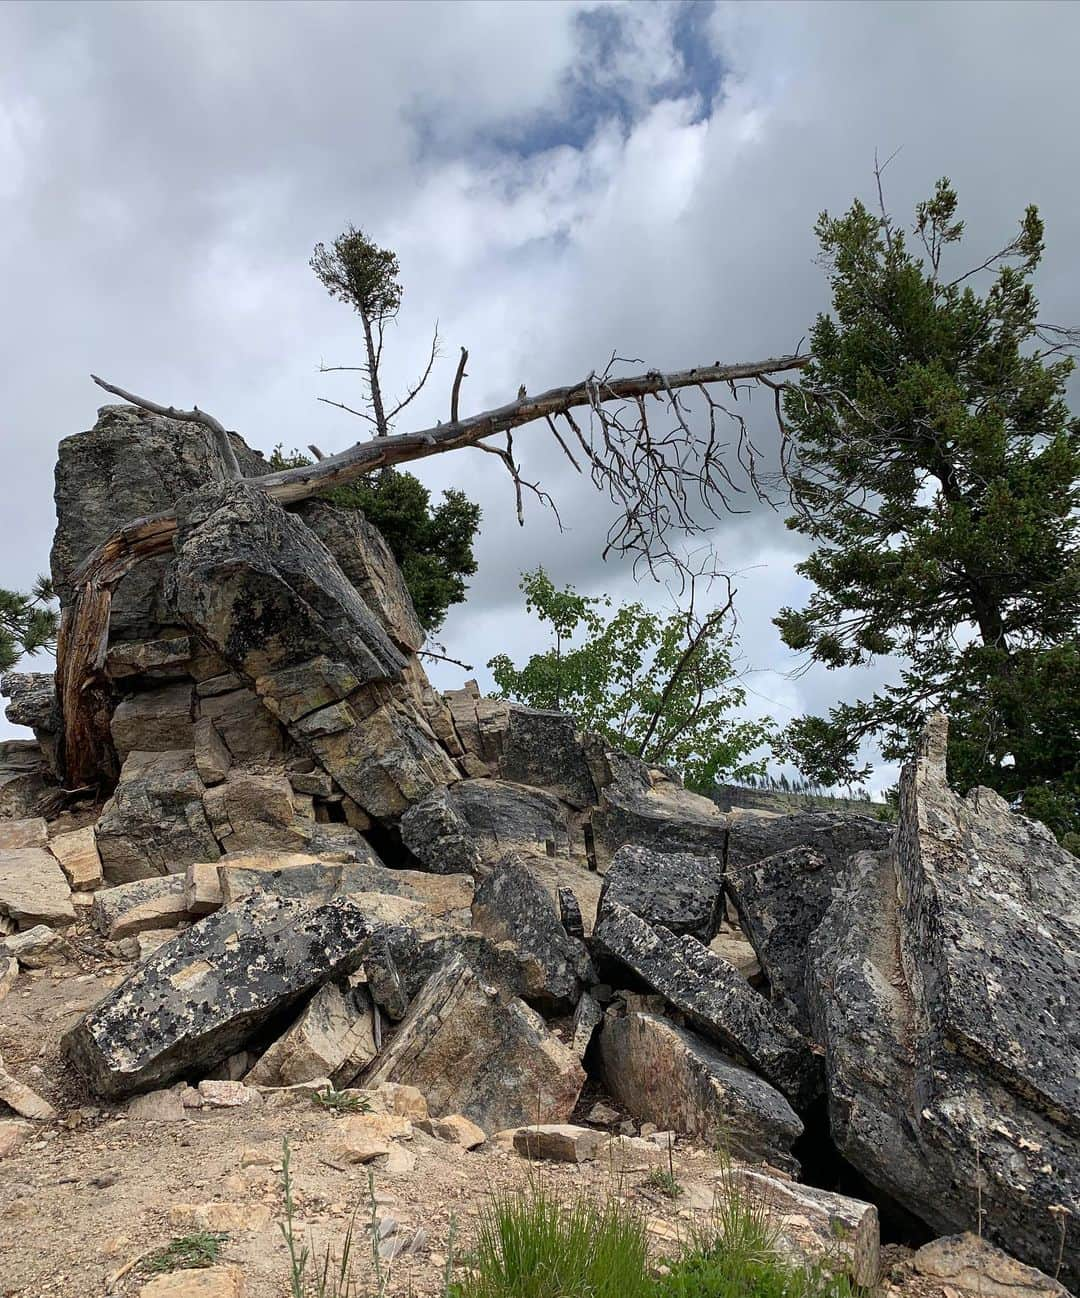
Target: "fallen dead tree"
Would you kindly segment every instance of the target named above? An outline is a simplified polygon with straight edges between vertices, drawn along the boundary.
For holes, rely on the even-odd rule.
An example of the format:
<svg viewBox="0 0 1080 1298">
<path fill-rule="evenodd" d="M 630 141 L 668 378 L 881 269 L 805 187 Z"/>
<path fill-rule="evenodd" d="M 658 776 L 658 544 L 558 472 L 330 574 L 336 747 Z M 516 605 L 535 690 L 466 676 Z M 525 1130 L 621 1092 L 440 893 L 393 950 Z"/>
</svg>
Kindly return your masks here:
<svg viewBox="0 0 1080 1298">
<path fill-rule="evenodd" d="M 538 483 L 523 478 L 512 435 L 517 428 L 543 419 L 576 471 L 587 474 L 619 509 L 604 552 L 630 556 L 653 572 L 666 565 L 685 572 L 677 542 L 705 530 L 710 520 L 734 508 L 733 497 L 746 490 L 735 482 L 728 464 L 730 445 L 720 438 L 719 416 L 732 422 L 737 434 L 735 456 L 750 489 L 759 499 L 767 496 L 744 417 L 718 398 L 725 386 L 734 401 L 740 384 L 763 384 L 773 390 L 781 430 L 780 396 L 789 374 L 807 365 L 808 355 L 788 355 L 752 362 L 710 365 L 669 373 L 654 370 L 620 378 L 612 374 L 616 356 L 602 373 L 465 418 L 456 417 L 461 373 L 455 379 L 450 422 L 415 432 L 369 439 L 310 465 L 249 479 L 283 504 L 295 503 L 378 470 L 469 447 L 496 455 L 508 470 L 514 486 L 518 521 L 523 523 L 523 501 L 526 491 L 557 512 L 554 500 Z M 58 693 L 63 720 L 61 763 L 68 788 L 111 782 L 115 775 L 108 739 L 109 709 L 103 675 L 112 593 L 119 581 L 144 559 L 169 551 L 177 527 L 175 511 L 129 521 L 87 556 L 73 577 L 74 595 L 64 608 L 57 650 Z M 92 375 L 98 386 L 138 407 L 175 420 L 201 424 L 212 433 L 225 479 L 241 477 L 236 456 L 224 425 L 204 411 L 169 408 Z M 703 411 L 692 411 L 685 400 L 690 393 L 702 398 Z M 701 431 L 692 426 L 703 412 Z"/>
</svg>

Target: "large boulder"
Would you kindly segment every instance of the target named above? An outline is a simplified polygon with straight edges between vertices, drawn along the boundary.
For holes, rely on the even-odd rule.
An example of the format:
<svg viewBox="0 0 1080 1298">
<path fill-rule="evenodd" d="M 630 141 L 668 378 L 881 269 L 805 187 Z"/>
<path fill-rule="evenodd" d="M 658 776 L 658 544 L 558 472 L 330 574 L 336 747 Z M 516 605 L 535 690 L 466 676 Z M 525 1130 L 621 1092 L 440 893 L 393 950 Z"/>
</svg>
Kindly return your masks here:
<svg viewBox="0 0 1080 1298">
<path fill-rule="evenodd" d="M 161 1087 L 183 1077 L 199 1077 L 247 1044 L 274 1018 L 282 1016 L 328 980 L 353 971 L 369 927 L 362 908 L 349 898 L 338 898 L 323 906 L 307 907 L 295 900 L 257 893 L 207 917 L 156 951 L 63 1038 L 65 1053 L 96 1094 L 110 1100 Z"/>
<path fill-rule="evenodd" d="M 237 482 L 193 493 L 179 501 L 176 558 L 167 583 L 167 594 L 181 616 L 257 694 L 301 747 L 312 754 L 342 789 L 372 817 L 396 817 L 434 788 L 459 778 L 459 772 L 426 718 L 418 666 L 401 651 L 322 541 L 299 518 L 284 511 L 262 491 Z"/>
<path fill-rule="evenodd" d="M 888 844 L 893 826 L 875 818 L 847 812 L 799 812 L 788 815 L 735 815 L 730 818 L 726 859 L 730 870 L 800 847 L 808 847 L 823 858 L 830 877 L 835 879 L 848 858 L 857 851 L 881 850 Z"/>
<path fill-rule="evenodd" d="M 499 758 L 499 775 L 506 781 L 543 788 L 577 809 L 593 806 L 597 795 L 583 746 L 575 730 L 573 719 L 564 713 L 516 706 L 509 707 L 507 717 L 508 723 Z"/>
<path fill-rule="evenodd" d="M 70 575 L 95 546 L 111 535 L 118 523 L 168 509 L 180 496 L 224 479 L 226 475 L 209 429 L 145 412 L 129 405 L 101 407 L 94 429 L 61 440 L 55 474 L 55 499 L 58 522 L 51 554 L 52 577 L 62 605 L 71 597 Z M 162 627 L 176 621 L 162 590 L 162 579 L 170 560 L 165 556 L 141 562 L 118 583 L 112 600 L 111 631 L 115 640 L 159 640 Z M 234 435 L 232 439 L 242 472 L 252 475 L 267 471 L 265 462 Z"/>
<path fill-rule="evenodd" d="M 401 819 L 402 840 L 411 853 L 429 870 L 446 873 L 459 872 L 475 873 L 485 866 L 494 866 L 507 852 L 517 852 L 527 857 L 568 858 L 571 852 L 570 825 L 566 806 L 545 791 L 496 780 L 470 779 L 435 791 L 409 809 Z"/>
<path fill-rule="evenodd" d="M 627 843 L 665 853 L 682 852 L 723 858 L 727 833 L 727 819 L 710 800 L 688 791 L 668 772 L 650 767 L 635 758 L 603 750 L 593 754 L 594 782 L 600 791 L 598 806 L 591 816 L 591 832 L 596 868 L 605 872 L 616 852 Z"/>
<path fill-rule="evenodd" d="M 724 1057 L 713 1045 L 661 1016 L 635 1011 L 620 1017 L 606 1016 L 600 1035 L 599 1050 L 605 1085 L 613 1098 L 641 1121 L 651 1121 L 666 1130 L 675 1130 L 725 1150 L 730 1156 L 769 1163 L 784 1170 L 798 1170 L 790 1149 L 804 1129 L 801 1122 L 781 1093 L 755 1074 Z"/>
<path fill-rule="evenodd" d="M 31 740 L 7 740 L 0 743 L 0 818 L 19 818 L 38 815 L 49 807 L 60 792 L 49 761 L 40 744 Z"/>
<path fill-rule="evenodd" d="M 1058 846 L 1043 826 L 1013 814 L 998 795 L 980 788 L 960 799 L 945 779 L 946 722 L 940 715 L 930 721 L 919 755 L 902 773 L 900 819 L 895 841 L 887 852 L 859 854 L 810 945 L 808 1000 L 818 1037 L 825 1045 L 831 1129 L 839 1151 L 867 1177 L 943 1234 L 978 1228 L 991 1240 L 1029 1264 L 1054 1272 L 1061 1257 L 1061 1277 L 1071 1289 L 1080 1281 L 1080 1237 L 1061 1223 L 1080 1218 L 1080 1038 L 1076 1029 L 1080 990 L 1080 861 Z"/>
<path fill-rule="evenodd" d="M 488 1133 L 532 1123 L 566 1123 L 574 1109 L 586 1077 L 575 1054 L 547 1030 L 540 1016 L 518 999 L 501 999 L 496 990 L 484 984 L 460 957 L 452 958 L 431 976 L 364 1082 L 366 1086 L 399 1081 L 419 1088 L 433 1113 L 462 1113 Z"/>
<path fill-rule="evenodd" d="M 609 903 L 593 931 L 593 951 L 632 975 L 661 996 L 696 1028 L 737 1060 L 753 1068 L 785 1094 L 796 1109 L 805 1110 L 821 1090 L 820 1062 L 804 1039 L 733 967 L 690 935 L 677 936 L 662 927 L 653 927 L 616 903 Z"/>
<path fill-rule="evenodd" d="M 476 888 L 472 911 L 473 924 L 492 943 L 510 943 L 523 971 L 524 999 L 547 1013 L 570 1013 L 578 1003 L 583 983 L 592 973 L 584 942 L 569 935 L 560 920 L 549 894 L 520 858 L 510 853 Z"/>
<path fill-rule="evenodd" d="M 674 933 L 691 935 L 708 944 L 717 933 L 723 915 L 724 869 L 722 855 L 700 856 L 682 852 L 661 852 L 635 844 L 625 844 L 615 853 L 604 879 L 598 910 L 601 917 L 610 903 L 617 903 L 651 924 L 659 924 Z"/>
<path fill-rule="evenodd" d="M 806 992 L 807 958 L 810 938 L 820 924 L 847 867 L 847 858 L 830 860 L 818 848 L 800 845 L 763 859 L 727 867 L 725 889 L 737 908 L 742 930 L 750 942 L 768 982 L 770 998 L 798 1029 L 807 1035 L 811 1031 Z"/>
</svg>

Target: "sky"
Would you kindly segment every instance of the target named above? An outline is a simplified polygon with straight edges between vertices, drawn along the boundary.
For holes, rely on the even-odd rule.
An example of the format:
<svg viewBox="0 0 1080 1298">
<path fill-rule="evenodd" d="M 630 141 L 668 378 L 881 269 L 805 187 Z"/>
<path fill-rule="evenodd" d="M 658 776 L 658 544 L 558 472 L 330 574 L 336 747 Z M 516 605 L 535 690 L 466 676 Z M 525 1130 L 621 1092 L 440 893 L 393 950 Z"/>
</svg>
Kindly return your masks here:
<svg viewBox="0 0 1080 1298">
<path fill-rule="evenodd" d="M 885 174 L 888 207 L 903 218 L 945 173 L 957 184 L 972 263 L 1005 242 L 1029 201 L 1040 205 L 1049 246 L 1037 285 L 1047 321 L 1076 324 L 1080 297 L 1080 174 L 1074 88 L 1080 6 L 1062 3 L 576 3 L 572 2 L 344 3 L 9 3 L 0 6 L 0 335 L 5 384 L 0 411 L 0 587 L 25 589 L 48 564 L 54 453 L 59 438 L 90 428 L 103 401 L 90 372 L 167 404 L 207 409 L 258 448 L 318 446 L 333 453 L 366 436 L 366 424 L 315 399 L 356 400 L 355 374 L 319 374 L 319 364 L 356 364 L 362 342 L 356 317 L 326 295 L 307 265 L 313 247 L 353 223 L 399 254 L 406 298 L 386 346 L 384 387 L 400 394 L 423 366 L 436 320 L 444 354 L 400 432 L 446 419 L 458 347 L 470 349 L 461 413 L 472 413 L 601 370 L 613 351 L 660 369 L 781 354 L 797 347 L 829 300 L 812 233 L 817 215 L 872 196 L 874 158 L 896 154 Z M 609 515 L 536 424 L 514 439 L 524 466 L 557 498 L 566 530 L 528 503 L 525 528 L 516 527 L 511 486 L 496 458 L 465 450 L 426 461 L 414 470 L 434 491 L 461 486 L 485 511 L 469 600 L 450 614 L 439 640 L 488 687 L 487 659 L 502 651 L 520 660 L 544 644 L 516 589 L 520 572 L 542 562 L 559 584 L 668 607 L 673 595 L 600 558 Z M 783 722 L 868 693 L 896 675 L 888 660 L 858 672 L 794 671 L 799 665 L 771 623 L 783 604 L 799 605 L 810 589 L 793 568 L 807 550 L 776 510 L 753 506 L 718 523 L 710 539 L 722 567 L 734 574 L 748 711 Z M 776 435 L 760 397 L 747 410 L 763 447 Z M 443 688 L 459 686 L 465 673 L 440 663 L 430 673 Z M 872 787 L 888 786 L 896 772 L 879 765 Z M 0 720 L 0 738 L 22 733 Z"/>
</svg>

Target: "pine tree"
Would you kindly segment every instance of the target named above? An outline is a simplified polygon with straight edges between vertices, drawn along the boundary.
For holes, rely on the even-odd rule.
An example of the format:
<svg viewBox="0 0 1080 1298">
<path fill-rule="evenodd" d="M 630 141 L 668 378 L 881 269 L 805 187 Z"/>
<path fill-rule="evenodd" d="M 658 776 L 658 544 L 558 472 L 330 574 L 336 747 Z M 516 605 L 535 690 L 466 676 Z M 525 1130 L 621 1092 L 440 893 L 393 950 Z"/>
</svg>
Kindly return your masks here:
<svg viewBox="0 0 1080 1298">
<path fill-rule="evenodd" d="M 30 595 L 0 589 L 0 672 L 12 669 L 24 654 L 33 655 L 42 650 L 53 652 L 58 626 L 58 613 L 46 606 L 55 599 L 50 580 L 43 576 L 38 578 Z"/>
<path fill-rule="evenodd" d="M 892 653 L 903 661 L 899 681 L 872 697 L 790 725 L 778 750 L 823 784 L 846 783 L 866 778 L 855 759 L 862 738 L 877 735 L 886 759 L 905 758 L 925 712 L 942 707 L 950 716 L 949 778 L 963 791 L 977 783 L 991 786 L 1063 835 L 1080 831 L 1080 427 L 1064 401 L 1075 334 L 1041 325 L 1031 280 L 1043 254 L 1043 224 L 1030 206 L 1014 239 L 970 271 L 947 271 L 963 234 L 955 190 L 943 178 L 930 200 L 917 205 L 913 232 L 921 253 L 895 221 L 857 201 L 843 217 L 821 216 L 816 229 L 832 287 L 833 313 L 818 317 L 803 385 L 834 398 L 823 403 L 788 394 L 784 409 L 800 458 L 789 526 L 813 540 L 817 548 L 797 569 L 817 587 L 803 610 L 783 609 L 776 622 L 787 645 L 834 669 Z M 976 290 L 979 274 L 991 276 L 984 294 Z"/>
</svg>

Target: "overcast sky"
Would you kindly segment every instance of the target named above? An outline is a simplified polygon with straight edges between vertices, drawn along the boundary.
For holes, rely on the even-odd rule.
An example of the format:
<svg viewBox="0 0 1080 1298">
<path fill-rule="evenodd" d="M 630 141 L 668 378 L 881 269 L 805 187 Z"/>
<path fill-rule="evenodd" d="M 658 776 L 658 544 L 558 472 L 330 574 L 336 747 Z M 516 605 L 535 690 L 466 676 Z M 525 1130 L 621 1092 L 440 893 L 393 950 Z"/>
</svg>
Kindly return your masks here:
<svg viewBox="0 0 1080 1298">
<path fill-rule="evenodd" d="M 319 363 L 357 363 L 357 318 L 328 298 L 306 265 L 313 245 L 353 222 L 400 255 L 406 302 L 387 344 L 387 388 L 397 393 L 421 366 L 435 319 L 445 356 L 406 430 L 445 418 L 457 347 L 470 348 L 463 413 L 585 376 L 614 350 L 660 368 L 792 351 L 828 300 L 811 230 L 820 209 L 840 210 L 871 191 L 874 156 L 900 151 L 886 173 L 889 207 L 905 215 L 943 173 L 958 185 L 973 262 L 1011 233 L 1026 203 L 1037 201 L 1048 226 L 1048 252 L 1039 283 L 1046 319 L 1075 324 L 1080 316 L 1080 177 L 1075 88 L 1080 6 L 1065 3 L 929 4 L 495 3 L 9 3 L 0 5 L 0 334 L 5 382 L 0 414 L 0 586 L 25 588 L 46 565 L 53 527 L 52 474 L 57 439 L 92 426 L 102 395 L 88 380 L 90 370 L 166 403 L 207 408 L 258 447 L 317 445 L 336 452 L 364 435 L 364 425 L 314 398 L 356 399 L 350 375 L 318 375 Z M 483 685 L 489 656 L 540 647 L 517 594 L 518 573 L 542 560 L 558 581 L 664 604 L 667 595 L 600 561 L 605 514 L 537 427 L 516 439 L 524 461 L 559 499 L 567 533 L 534 508 L 519 531 L 508 484 L 495 458 L 465 451 L 424 463 L 417 471 L 433 489 L 457 484 L 482 503 L 485 517 L 469 603 L 451 613 L 442 637 L 449 652 L 474 664 Z M 887 662 L 860 674 L 814 672 L 798 678 L 770 619 L 807 592 L 792 566 L 804 551 L 778 515 L 759 508 L 717 527 L 715 549 L 738 578 L 741 643 L 753 710 L 784 721 L 890 679 Z M 443 687 L 461 683 L 458 670 L 432 672 Z M 760 402 L 756 425 L 768 440 L 767 408 Z"/>
</svg>

